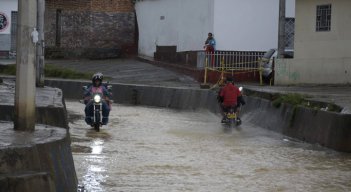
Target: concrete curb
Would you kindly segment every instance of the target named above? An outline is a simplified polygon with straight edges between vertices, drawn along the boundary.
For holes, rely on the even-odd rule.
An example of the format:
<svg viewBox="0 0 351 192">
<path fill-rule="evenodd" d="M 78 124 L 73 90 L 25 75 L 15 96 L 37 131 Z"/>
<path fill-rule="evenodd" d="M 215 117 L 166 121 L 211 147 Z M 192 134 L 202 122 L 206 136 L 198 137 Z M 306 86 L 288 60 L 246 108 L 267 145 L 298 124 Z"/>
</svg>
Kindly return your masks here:
<svg viewBox="0 0 351 192">
<path fill-rule="evenodd" d="M 44 125 L 37 125 L 36 129 L 33 133 L 27 132 L 19 132 L 14 130 L 12 123 L 1 123 L 2 144 L 0 148 L 0 175 L 1 191 L 15 192 L 24 191 L 41 191 L 45 192 L 50 191 L 66 191 L 77 192 L 77 180 L 70 144 L 70 138 L 67 130 L 61 128 Z"/>
<path fill-rule="evenodd" d="M 27 172 L 25 173 L 4 175 L 0 176 L 0 181 L 1 191 L 12 192 L 37 191 L 35 192 L 52 192 L 56 191 L 52 180 L 50 176 L 51 175 L 46 172 Z"/>
<path fill-rule="evenodd" d="M 317 144 L 339 151 L 347 152 L 351 152 L 351 114 L 343 114 L 332 112 L 314 110 L 301 107 L 294 107 L 288 104 L 283 104 L 278 108 L 274 107 L 271 101 L 259 98 L 249 97 L 247 99 L 247 104 L 243 109 L 243 113 L 247 115 L 249 121 L 258 126 L 278 132 L 293 138 L 310 143 Z"/>
<path fill-rule="evenodd" d="M 60 127 L 68 129 L 68 123 L 66 111 L 64 98 L 63 97 L 62 90 L 56 88 L 46 87 L 41 88 L 37 88 L 36 92 L 36 123 L 41 124 L 51 125 L 53 126 Z M 15 77 L 6 77 L 6 79 L 13 82 L 13 84 L 7 84 L 8 87 L 5 86 L 4 90 L 0 94 L 1 98 L 0 110 L 1 111 L 0 120 L 7 121 L 14 121 L 14 101 L 15 93 L 14 86 Z"/>
<path fill-rule="evenodd" d="M 36 123 L 40 124 L 44 124 L 68 129 L 68 125 L 67 114 L 65 107 L 37 107 L 36 110 Z M 9 121 L 13 122 L 14 114 L 14 106 L 12 105 L 0 105 L 0 110 L 3 114 L 0 116 L 0 120 L 5 121 Z"/>
<path fill-rule="evenodd" d="M 197 109 L 201 108 L 205 109 L 209 109 L 214 112 L 219 112 L 217 103 L 213 102 L 213 98 L 217 97 L 215 93 L 210 91 L 201 89 L 181 88 L 175 88 L 156 86 L 141 85 L 123 84 L 111 83 L 112 87 L 113 100 L 118 103 L 126 104 L 143 105 L 161 107 L 180 109 Z M 74 99 L 82 99 L 82 86 L 91 83 L 87 81 L 85 82 L 62 80 L 46 80 L 45 83 L 47 86 L 60 88 L 63 92 L 65 98 Z"/>
<path fill-rule="evenodd" d="M 43 192 L 60 191 L 67 191 L 76 192 L 78 183 L 75 171 L 72 153 L 71 154 L 70 137 L 68 131 L 68 125 L 67 114 L 62 92 L 60 89 L 46 88 L 37 89 L 36 102 L 36 120 L 37 124 L 34 132 L 26 132 L 14 131 L 12 123 L 0 122 L 0 144 L 0 191 L 12 192 L 35 191 Z M 12 84 L 2 93 L 3 98 L 0 108 L 1 113 L 0 120 L 13 121 L 14 113 L 14 106 L 13 102 L 14 92 Z"/>
</svg>

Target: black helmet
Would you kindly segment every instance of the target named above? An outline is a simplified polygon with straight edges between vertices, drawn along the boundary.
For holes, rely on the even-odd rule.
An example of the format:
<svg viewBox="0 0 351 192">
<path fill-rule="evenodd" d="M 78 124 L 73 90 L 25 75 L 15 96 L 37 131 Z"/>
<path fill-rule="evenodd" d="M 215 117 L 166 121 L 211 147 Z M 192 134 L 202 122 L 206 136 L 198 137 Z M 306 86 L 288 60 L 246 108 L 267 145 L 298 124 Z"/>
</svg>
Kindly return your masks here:
<svg viewBox="0 0 351 192">
<path fill-rule="evenodd" d="M 226 82 L 229 83 L 233 83 L 234 82 L 234 78 L 230 76 L 229 75 L 226 79 Z"/>
<path fill-rule="evenodd" d="M 92 77 L 92 81 L 93 85 L 95 85 L 95 81 L 98 80 L 100 81 L 99 85 L 96 86 L 100 86 L 103 80 L 103 74 L 99 72 L 97 73 L 95 73 Z"/>
</svg>

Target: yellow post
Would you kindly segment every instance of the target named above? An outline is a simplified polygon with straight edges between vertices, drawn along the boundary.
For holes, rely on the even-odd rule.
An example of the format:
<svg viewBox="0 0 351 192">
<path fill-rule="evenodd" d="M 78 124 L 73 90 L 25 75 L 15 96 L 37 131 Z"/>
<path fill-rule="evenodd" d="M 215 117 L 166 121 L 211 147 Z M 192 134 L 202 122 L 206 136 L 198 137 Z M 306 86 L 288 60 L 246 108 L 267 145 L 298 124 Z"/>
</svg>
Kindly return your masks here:
<svg viewBox="0 0 351 192">
<path fill-rule="evenodd" d="M 224 77 L 224 73 L 225 69 L 224 64 L 224 56 L 222 56 L 221 63 L 221 69 L 222 67 L 221 75 L 221 79 L 220 83 L 223 83 Z"/>
<path fill-rule="evenodd" d="M 208 63 L 208 59 L 206 56 L 205 63 L 205 69 L 204 80 L 204 84 L 208 83 L 207 82 L 207 71 Z"/>
<path fill-rule="evenodd" d="M 260 58 L 258 63 L 259 65 L 259 71 L 260 81 L 260 85 L 263 85 L 263 79 L 262 74 L 263 76 L 262 72 L 263 70 L 262 66 L 262 62 L 260 62 Z"/>
</svg>

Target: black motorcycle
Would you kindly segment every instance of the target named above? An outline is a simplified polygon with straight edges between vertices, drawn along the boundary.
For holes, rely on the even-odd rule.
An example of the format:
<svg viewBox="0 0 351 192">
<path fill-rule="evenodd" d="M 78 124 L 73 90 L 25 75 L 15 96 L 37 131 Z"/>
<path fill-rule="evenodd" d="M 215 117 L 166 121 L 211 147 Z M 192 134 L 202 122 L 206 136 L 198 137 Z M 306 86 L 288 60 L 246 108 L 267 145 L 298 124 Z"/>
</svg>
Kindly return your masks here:
<svg viewBox="0 0 351 192">
<path fill-rule="evenodd" d="M 102 114 L 103 108 L 102 110 L 103 101 L 107 101 L 103 99 L 103 95 L 100 93 L 94 93 L 91 98 L 92 106 L 93 109 L 92 124 L 91 124 L 94 129 L 98 132 L 99 132 L 102 125 L 102 120 L 103 116 Z M 110 93 L 111 95 L 112 90 L 112 86 L 110 85 L 104 85 Z M 86 91 L 88 90 L 88 86 L 83 86 L 83 90 Z M 108 102 L 112 103 L 114 101 L 110 100 Z M 84 99 L 82 102 L 84 103 Z M 86 100 L 85 102 L 87 102 Z"/>
</svg>

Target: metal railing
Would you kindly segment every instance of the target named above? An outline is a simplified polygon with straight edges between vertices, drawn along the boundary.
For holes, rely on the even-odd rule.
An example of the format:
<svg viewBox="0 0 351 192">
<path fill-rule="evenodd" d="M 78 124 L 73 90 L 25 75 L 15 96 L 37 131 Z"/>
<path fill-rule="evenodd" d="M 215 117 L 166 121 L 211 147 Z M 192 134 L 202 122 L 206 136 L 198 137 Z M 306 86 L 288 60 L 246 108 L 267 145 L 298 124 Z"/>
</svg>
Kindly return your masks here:
<svg viewBox="0 0 351 192">
<path fill-rule="evenodd" d="M 264 52 L 257 52 L 231 51 L 217 51 L 213 53 L 205 53 L 205 62 L 206 62 L 207 59 L 207 65 L 205 64 L 209 69 L 216 70 L 222 70 L 224 67 L 225 71 L 244 71 L 258 69 L 258 63 L 259 59 L 263 56 Z"/>
<path fill-rule="evenodd" d="M 260 60 L 265 52 L 260 52 L 238 51 L 216 51 L 212 53 L 207 52 L 197 55 L 204 58 L 197 58 L 204 63 L 202 65 L 198 63 L 198 68 L 204 68 L 205 72 L 204 83 L 207 84 L 207 75 L 208 71 L 217 71 L 222 73 L 221 77 L 223 80 L 224 73 L 229 73 L 233 74 L 238 73 L 245 73 L 257 71 L 260 71 Z"/>
</svg>

